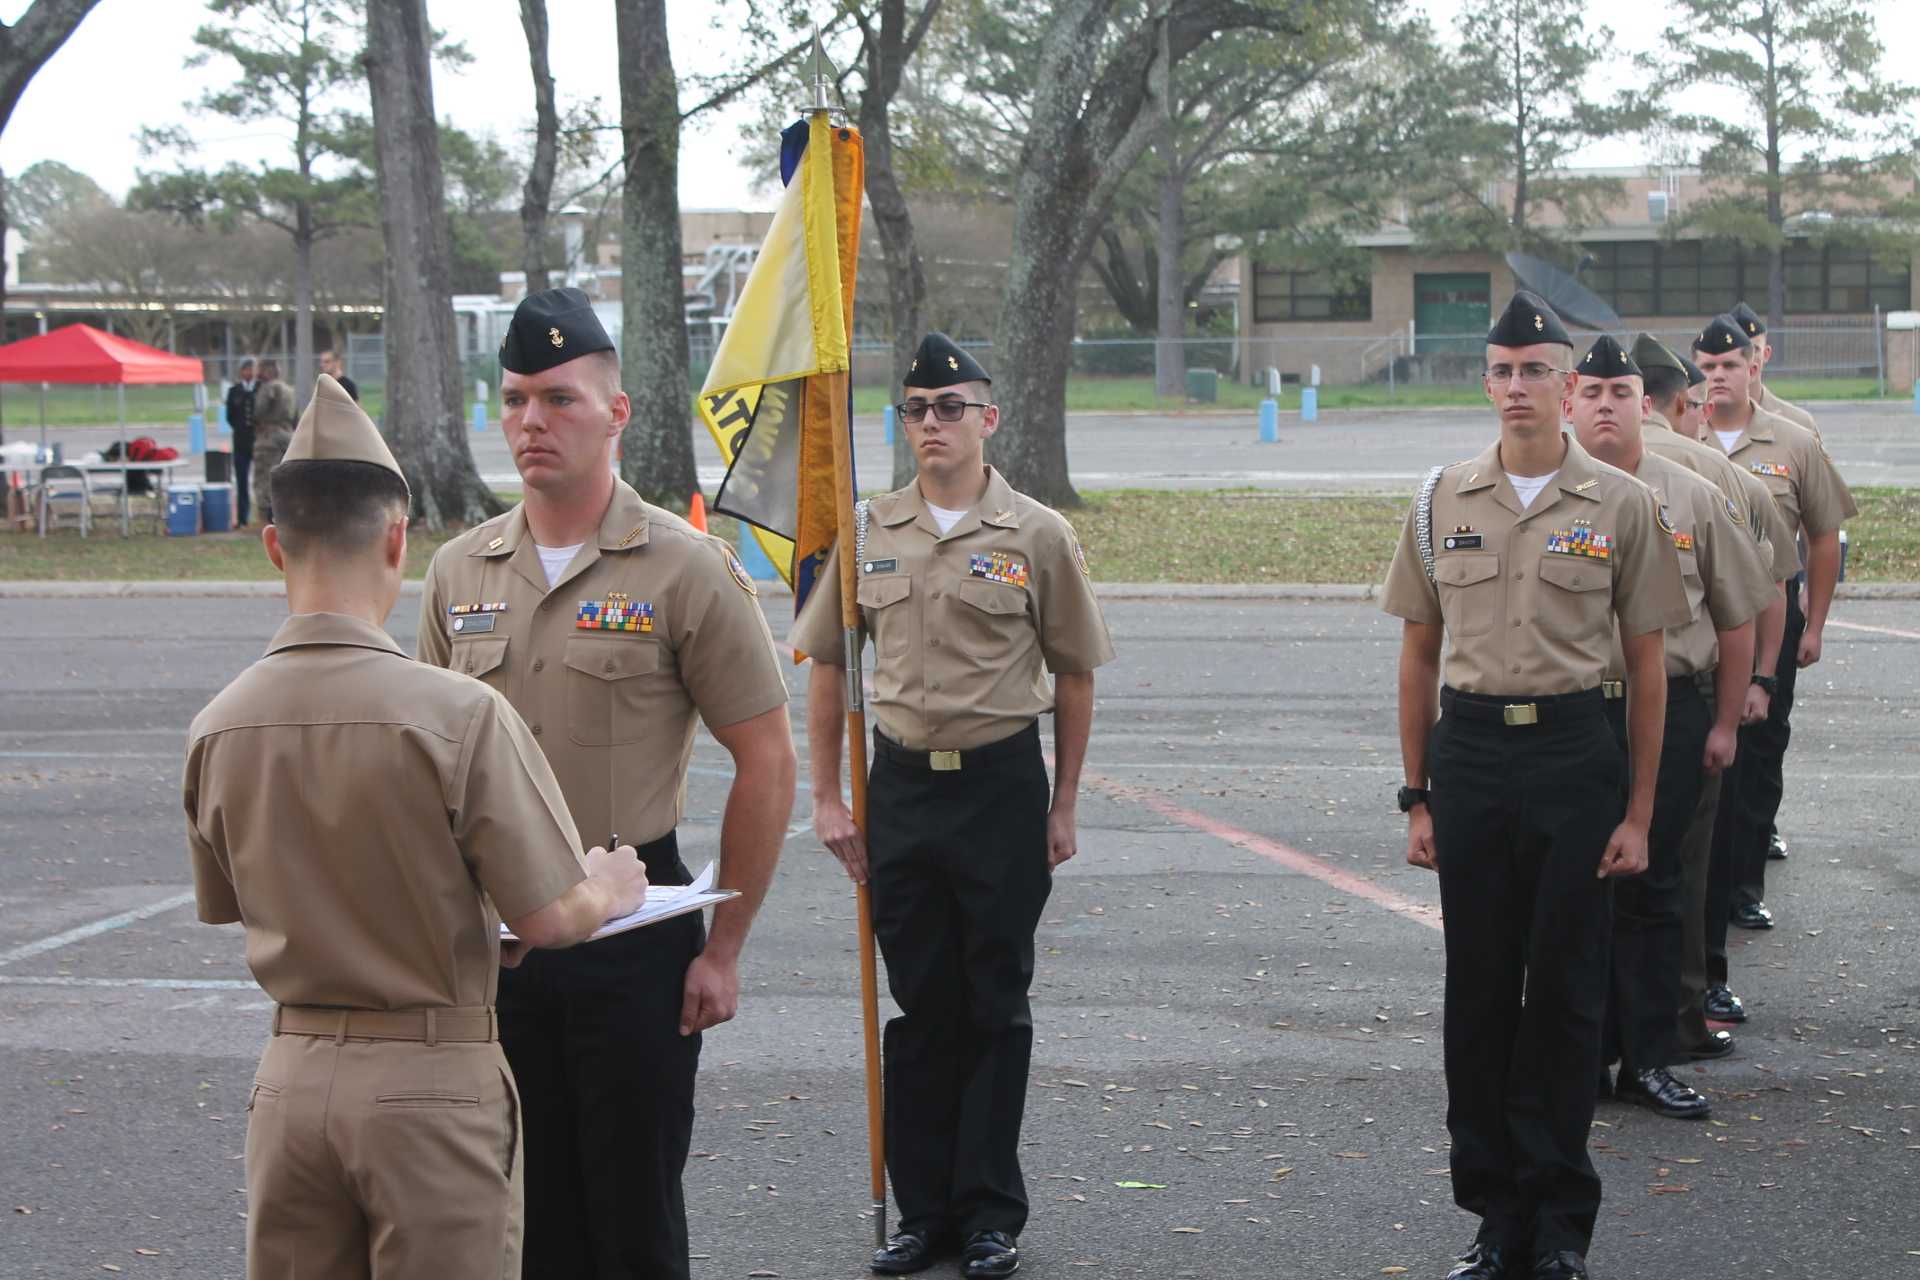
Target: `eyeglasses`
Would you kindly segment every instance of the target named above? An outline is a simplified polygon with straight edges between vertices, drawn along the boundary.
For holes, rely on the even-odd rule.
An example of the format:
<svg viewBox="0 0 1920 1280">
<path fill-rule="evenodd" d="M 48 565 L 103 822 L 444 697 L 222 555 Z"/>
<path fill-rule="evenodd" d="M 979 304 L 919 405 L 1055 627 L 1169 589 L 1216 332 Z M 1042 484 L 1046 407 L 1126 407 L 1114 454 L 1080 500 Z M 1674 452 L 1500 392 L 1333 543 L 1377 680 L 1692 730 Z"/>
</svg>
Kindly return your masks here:
<svg viewBox="0 0 1920 1280">
<path fill-rule="evenodd" d="M 968 409 L 993 407 L 988 402 L 973 402 L 952 398 L 941 398 L 930 403 L 923 400 L 913 399 L 894 405 L 896 412 L 903 422 L 918 423 L 924 420 L 930 407 L 937 421 L 949 423 L 961 421 Z"/>
<path fill-rule="evenodd" d="M 1483 376 L 1489 383 L 1500 384 L 1512 381 L 1516 375 L 1523 384 L 1538 384 L 1556 375 L 1566 375 L 1569 371 L 1543 363 L 1529 362 L 1519 366 L 1495 365 L 1486 369 Z"/>
</svg>

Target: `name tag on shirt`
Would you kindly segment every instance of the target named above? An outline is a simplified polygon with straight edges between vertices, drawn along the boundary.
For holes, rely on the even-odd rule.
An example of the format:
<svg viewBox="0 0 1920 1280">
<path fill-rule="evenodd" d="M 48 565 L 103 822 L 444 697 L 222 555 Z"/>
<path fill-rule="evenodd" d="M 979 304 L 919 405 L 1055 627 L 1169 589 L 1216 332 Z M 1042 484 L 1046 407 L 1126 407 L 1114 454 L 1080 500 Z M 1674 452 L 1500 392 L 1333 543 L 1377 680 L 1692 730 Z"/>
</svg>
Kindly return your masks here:
<svg viewBox="0 0 1920 1280">
<path fill-rule="evenodd" d="M 457 634 L 468 635 L 494 631 L 496 615 L 488 612 L 455 616 L 451 623 L 451 630 Z"/>
<path fill-rule="evenodd" d="M 897 572 L 897 558 L 892 558 L 867 561 L 862 566 L 862 574 L 889 573 Z"/>
<path fill-rule="evenodd" d="M 1476 533 L 1471 534 L 1454 534 L 1445 536 L 1443 540 L 1443 550 L 1483 549 L 1483 535 Z"/>
</svg>

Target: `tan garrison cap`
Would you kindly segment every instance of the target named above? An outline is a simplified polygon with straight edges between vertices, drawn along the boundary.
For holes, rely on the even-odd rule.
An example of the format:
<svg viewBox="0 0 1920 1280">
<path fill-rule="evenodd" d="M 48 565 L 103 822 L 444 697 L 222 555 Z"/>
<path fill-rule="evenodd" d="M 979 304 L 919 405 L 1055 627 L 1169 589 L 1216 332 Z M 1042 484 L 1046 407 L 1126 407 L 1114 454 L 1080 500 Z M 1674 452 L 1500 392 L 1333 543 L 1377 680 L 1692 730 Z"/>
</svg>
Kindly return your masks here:
<svg viewBox="0 0 1920 1280">
<path fill-rule="evenodd" d="M 406 481 L 401 470 L 373 421 L 332 376 L 319 374 L 314 393 L 294 432 L 282 461 L 316 460 L 365 462 L 388 469 Z"/>
</svg>

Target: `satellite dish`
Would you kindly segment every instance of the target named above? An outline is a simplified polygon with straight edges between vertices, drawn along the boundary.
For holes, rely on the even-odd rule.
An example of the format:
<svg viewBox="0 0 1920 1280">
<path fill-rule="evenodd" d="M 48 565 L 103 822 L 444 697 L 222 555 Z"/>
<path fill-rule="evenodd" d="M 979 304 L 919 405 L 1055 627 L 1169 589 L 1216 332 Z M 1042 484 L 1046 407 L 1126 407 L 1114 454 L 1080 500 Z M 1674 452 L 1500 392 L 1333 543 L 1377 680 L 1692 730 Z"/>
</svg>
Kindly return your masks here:
<svg viewBox="0 0 1920 1280">
<path fill-rule="evenodd" d="M 1599 332 L 1625 332 L 1625 324 L 1619 315 L 1593 292 L 1560 267 L 1534 256 L 1510 251 L 1504 258 L 1519 285 L 1540 295 L 1563 321 L 1573 326 Z"/>
</svg>

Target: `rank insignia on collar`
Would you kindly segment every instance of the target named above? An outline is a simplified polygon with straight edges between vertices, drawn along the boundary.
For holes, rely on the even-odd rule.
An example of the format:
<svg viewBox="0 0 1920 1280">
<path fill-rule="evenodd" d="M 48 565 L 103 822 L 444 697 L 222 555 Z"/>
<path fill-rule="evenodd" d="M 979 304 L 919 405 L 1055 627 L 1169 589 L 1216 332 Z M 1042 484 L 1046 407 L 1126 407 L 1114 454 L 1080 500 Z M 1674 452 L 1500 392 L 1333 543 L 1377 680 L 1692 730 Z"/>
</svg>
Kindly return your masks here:
<svg viewBox="0 0 1920 1280">
<path fill-rule="evenodd" d="M 633 527 L 615 543 L 615 547 L 627 547 L 645 528 L 644 523 Z"/>
<path fill-rule="evenodd" d="M 580 601 L 576 621 L 576 629 L 617 631 L 648 634 L 654 630 L 654 608 L 650 601 L 634 602 L 623 593 L 610 593 L 604 601 Z"/>
<path fill-rule="evenodd" d="M 482 613 L 494 613 L 508 611 L 508 604 L 504 602 L 489 602 L 485 603 L 459 604 L 447 606 L 447 614 L 455 616 Z"/>
<path fill-rule="evenodd" d="M 1551 553 L 1565 554 L 1600 560 L 1610 560 L 1612 547 L 1610 534 L 1596 532 L 1588 522 L 1575 520 L 1571 529 L 1554 530 L 1548 534 L 1546 550 Z"/>
<path fill-rule="evenodd" d="M 486 549 L 490 551 L 499 549 L 503 546 L 505 541 L 503 537 L 495 537 L 487 544 Z"/>
<path fill-rule="evenodd" d="M 1015 559 L 1008 553 L 995 551 L 971 556 L 969 560 L 969 570 L 970 576 L 1024 588 L 1028 585 L 1029 573 L 1027 564 Z"/>
<path fill-rule="evenodd" d="M 1752 473 L 1763 477 L 1784 478 L 1790 478 L 1791 473 L 1789 464 L 1782 462 L 1755 462 L 1749 465 Z"/>
<path fill-rule="evenodd" d="M 1011 519 L 1013 515 L 1013 511 L 1006 509 L 995 511 L 992 518 L 995 522 L 1002 522 Z"/>
<path fill-rule="evenodd" d="M 1591 478 L 1573 487 L 1572 492 L 1579 493 L 1584 492 L 1596 486 L 1599 482 L 1597 478 Z"/>
</svg>

